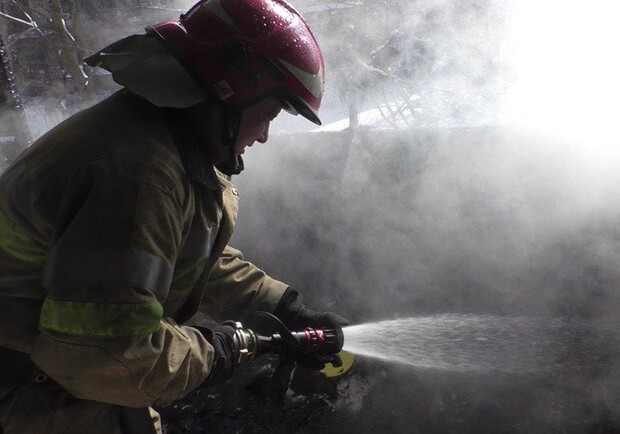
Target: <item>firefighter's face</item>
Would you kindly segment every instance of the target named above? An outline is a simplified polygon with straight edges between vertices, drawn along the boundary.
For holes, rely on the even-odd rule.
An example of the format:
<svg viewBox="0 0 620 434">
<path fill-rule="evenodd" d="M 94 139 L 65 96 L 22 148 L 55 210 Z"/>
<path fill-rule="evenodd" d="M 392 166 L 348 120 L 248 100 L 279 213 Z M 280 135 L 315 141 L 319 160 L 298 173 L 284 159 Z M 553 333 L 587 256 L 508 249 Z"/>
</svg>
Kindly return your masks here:
<svg viewBox="0 0 620 434">
<path fill-rule="evenodd" d="M 268 138 L 270 123 L 275 119 L 282 109 L 282 104 L 276 99 L 271 97 L 262 100 L 255 104 L 246 108 L 243 110 L 238 133 L 234 147 L 236 155 L 244 154 L 246 146 L 251 146 L 256 142 L 265 143 Z"/>
</svg>

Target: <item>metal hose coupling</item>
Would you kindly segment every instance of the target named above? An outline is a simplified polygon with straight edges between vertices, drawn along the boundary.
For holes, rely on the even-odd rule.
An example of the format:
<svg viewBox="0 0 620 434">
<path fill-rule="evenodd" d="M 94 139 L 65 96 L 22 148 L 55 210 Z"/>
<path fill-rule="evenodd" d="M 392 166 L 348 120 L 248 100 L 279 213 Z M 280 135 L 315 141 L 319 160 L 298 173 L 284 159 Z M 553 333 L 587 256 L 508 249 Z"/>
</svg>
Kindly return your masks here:
<svg viewBox="0 0 620 434">
<path fill-rule="evenodd" d="M 233 338 L 234 342 L 235 360 L 237 365 L 243 365 L 255 359 L 258 354 L 258 336 L 251 330 L 244 328 L 241 322 L 235 322 L 235 333 Z"/>
</svg>

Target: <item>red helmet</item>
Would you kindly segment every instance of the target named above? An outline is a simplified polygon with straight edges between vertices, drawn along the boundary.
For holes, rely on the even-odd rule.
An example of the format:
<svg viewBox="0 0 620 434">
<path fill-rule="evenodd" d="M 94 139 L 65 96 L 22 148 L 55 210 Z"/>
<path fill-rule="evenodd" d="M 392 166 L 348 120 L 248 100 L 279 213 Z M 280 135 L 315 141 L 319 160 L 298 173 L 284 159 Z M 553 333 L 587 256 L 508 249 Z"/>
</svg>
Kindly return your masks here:
<svg viewBox="0 0 620 434">
<path fill-rule="evenodd" d="M 199 84 L 214 98 L 226 106 L 245 107 L 269 96 L 276 96 L 283 99 L 286 110 L 300 114 L 317 124 L 321 124 L 318 114 L 324 87 L 324 63 L 321 51 L 312 32 L 303 18 L 294 8 L 283 0 L 201 0 L 177 20 L 169 21 L 147 28 L 148 32 L 157 34 Z"/>
</svg>

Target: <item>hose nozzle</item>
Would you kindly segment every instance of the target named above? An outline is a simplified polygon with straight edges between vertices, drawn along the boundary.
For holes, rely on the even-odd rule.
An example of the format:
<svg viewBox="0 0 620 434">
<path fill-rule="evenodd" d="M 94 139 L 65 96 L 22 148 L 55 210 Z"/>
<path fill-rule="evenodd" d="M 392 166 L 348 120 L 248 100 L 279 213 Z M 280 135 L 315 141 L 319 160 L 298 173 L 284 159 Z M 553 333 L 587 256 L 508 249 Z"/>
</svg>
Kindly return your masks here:
<svg viewBox="0 0 620 434">
<path fill-rule="evenodd" d="M 335 354 L 341 351 L 344 341 L 342 333 L 332 328 L 325 329 L 308 327 L 300 331 L 289 331 L 279 319 L 268 313 L 260 312 L 259 332 L 244 328 L 241 322 L 235 322 L 236 331 L 234 336 L 236 360 L 238 365 L 246 364 L 262 354 L 272 353 L 277 354 L 319 354 L 324 355 Z M 271 331 L 264 331 L 266 325 Z"/>
<path fill-rule="evenodd" d="M 301 331 L 290 332 L 298 342 L 300 352 L 308 354 L 312 353 L 317 354 L 333 354 L 339 352 L 342 348 L 344 340 L 342 334 L 331 328 L 321 329 L 308 327 Z"/>
</svg>

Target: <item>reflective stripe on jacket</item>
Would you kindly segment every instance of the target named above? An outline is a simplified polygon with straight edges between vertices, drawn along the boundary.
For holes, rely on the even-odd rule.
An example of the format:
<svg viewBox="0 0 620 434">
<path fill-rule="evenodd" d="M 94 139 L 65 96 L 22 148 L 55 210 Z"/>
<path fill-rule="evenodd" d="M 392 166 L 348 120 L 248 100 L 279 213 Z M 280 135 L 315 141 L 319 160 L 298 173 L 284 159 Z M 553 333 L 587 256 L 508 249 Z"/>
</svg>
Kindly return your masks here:
<svg viewBox="0 0 620 434">
<path fill-rule="evenodd" d="M 208 186 L 195 182 L 185 169 L 165 111 L 126 92 L 121 92 L 67 120 L 39 139 L 0 177 L 0 345 L 31 354 L 33 361 L 51 377 L 77 397 L 128 406 L 145 406 L 177 399 L 200 384 L 209 373 L 214 350 L 196 329 L 181 325 L 200 309 L 219 321 L 239 317 L 245 310 L 274 310 L 286 286 L 244 260 L 240 252 L 227 246 L 238 212 L 237 192 L 229 180 L 209 166 L 214 182 Z"/>
</svg>

